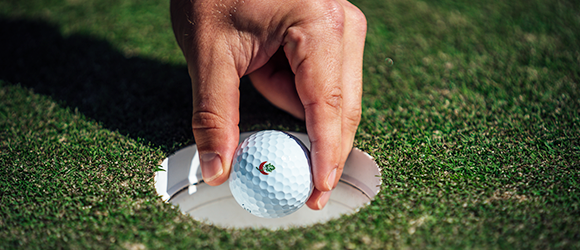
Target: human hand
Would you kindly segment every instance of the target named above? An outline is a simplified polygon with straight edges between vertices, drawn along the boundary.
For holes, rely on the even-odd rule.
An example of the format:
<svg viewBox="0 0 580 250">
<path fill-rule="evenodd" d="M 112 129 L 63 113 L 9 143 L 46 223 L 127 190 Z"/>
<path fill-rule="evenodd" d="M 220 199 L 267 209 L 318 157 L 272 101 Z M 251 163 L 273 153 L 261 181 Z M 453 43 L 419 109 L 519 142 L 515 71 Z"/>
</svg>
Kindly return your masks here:
<svg viewBox="0 0 580 250">
<path fill-rule="evenodd" d="M 274 105 L 305 121 L 311 144 L 311 156 L 313 177 L 315 189 L 306 204 L 313 209 L 322 209 L 328 201 L 331 191 L 338 183 L 346 160 L 352 148 L 355 133 L 360 121 L 362 86 L 362 60 L 366 30 L 366 19 L 360 10 L 345 0 L 288 0 L 283 2 L 263 0 L 171 0 L 171 14 L 173 27 L 177 41 L 187 61 L 193 89 L 193 109 L 192 127 L 200 157 L 200 163 L 204 180 L 208 185 L 220 185 L 228 179 L 233 155 L 239 141 L 239 78 L 248 74 L 256 89 Z"/>
</svg>

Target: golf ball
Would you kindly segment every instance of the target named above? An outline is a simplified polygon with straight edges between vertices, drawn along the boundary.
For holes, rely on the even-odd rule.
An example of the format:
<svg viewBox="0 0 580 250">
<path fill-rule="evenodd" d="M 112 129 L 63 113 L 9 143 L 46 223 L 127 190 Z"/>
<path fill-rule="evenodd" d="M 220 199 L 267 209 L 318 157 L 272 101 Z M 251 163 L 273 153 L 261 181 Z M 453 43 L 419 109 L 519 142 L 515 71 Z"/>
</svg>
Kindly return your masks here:
<svg viewBox="0 0 580 250">
<path fill-rule="evenodd" d="M 313 189 L 312 175 L 308 149 L 295 137 L 285 132 L 270 130 L 265 130 L 253 134 L 241 142 L 236 150 L 229 179 L 229 184 L 233 197 L 247 211 L 256 216 L 267 218 L 278 218 L 291 214 L 303 206 L 311 194 Z"/>
</svg>

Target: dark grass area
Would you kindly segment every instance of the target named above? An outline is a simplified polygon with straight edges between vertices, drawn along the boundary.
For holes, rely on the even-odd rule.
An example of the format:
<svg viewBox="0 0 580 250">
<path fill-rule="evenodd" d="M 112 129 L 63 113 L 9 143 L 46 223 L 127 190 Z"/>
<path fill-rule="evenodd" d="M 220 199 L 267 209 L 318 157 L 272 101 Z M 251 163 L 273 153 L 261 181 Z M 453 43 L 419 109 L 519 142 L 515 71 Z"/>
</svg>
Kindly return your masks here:
<svg viewBox="0 0 580 250">
<path fill-rule="evenodd" d="M 163 148 L 167 152 L 172 152 L 194 142 L 190 127 L 191 107 L 191 89 L 185 65 L 173 65 L 143 58 L 127 56 L 122 54 L 105 41 L 81 35 L 62 36 L 56 27 L 39 20 L 35 21 L 12 19 L 0 19 L 0 31 L 3 38 L 0 55 L 3 59 L 0 68 L 0 77 L 8 82 L 21 84 L 37 93 L 48 95 L 72 109 L 76 109 L 88 117 L 99 122 L 106 128 L 134 138 L 141 138 Z M 255 120 L 268 123 L 267 127 L 277 126 L 284 128 L 300 129 L 301 123 L 275 108 L 256 92 L 248 81 L 244 79 L 241 89 L 241 128 L 246 130 L 257 129 Z"/>
<path fill-rule="evenodd" d="M 159 160 L 194 141 L 190 131 L 191 95 L 186 68 L 169 29 L 167 1 L 98 0 L 0 1 L 0 227 L 0 248 L 209 248 L 358 249 L 422 248 L 465 249 L 573 249 L 580 248 L 580 98 L 580 7 L 573 1 L 354 1 L 368 17 L 368 33 L 365 47 L 363 113 L 355 144 L 375 157 L 383 172 L 383 185 L 376 200 L 356 214 L 311 227 L 284 231 L 223 229 L 192 220 L 156 197 L 152 179 Z M 244 78 L 241 87 L 241 130 L 282 129 L 305 131 L 303 123 L 268 104 Z"/>
</svg>

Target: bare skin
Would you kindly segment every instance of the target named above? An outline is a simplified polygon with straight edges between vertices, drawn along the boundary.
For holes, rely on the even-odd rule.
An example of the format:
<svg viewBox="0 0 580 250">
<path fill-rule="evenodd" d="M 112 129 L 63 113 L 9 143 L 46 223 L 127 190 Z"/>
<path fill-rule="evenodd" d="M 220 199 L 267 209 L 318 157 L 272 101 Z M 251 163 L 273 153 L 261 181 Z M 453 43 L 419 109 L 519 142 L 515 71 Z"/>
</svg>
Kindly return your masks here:
<svg viewBox="0 0 580 250">
<path fill-rule="evenodd" d="M 233 155 L 239 139 L 239 79 L 247 74 L 258 91 L 273 104 L 305 122 L 311 143 L 311 155 L 315 190 L 306 204 L 312 209 L 322 209 L 328 201 L 331 190 L 335 188 L 340 178 L 345 162 L 352 147 L 355 134 L 360 121 L 362 86 L 362 60 L 366 30 L 366 19 L 360 10 L 345 0 L 290 0 L 286 1 L 258 0 L 171 0 L 171 18 L 177 41 L 185 56 L 192 81 L 193 93 L 193 109 L 192 128 L 199 152 L 203 178 L 210 185 L 220 185 L 228 179 Z"/>
</svg>

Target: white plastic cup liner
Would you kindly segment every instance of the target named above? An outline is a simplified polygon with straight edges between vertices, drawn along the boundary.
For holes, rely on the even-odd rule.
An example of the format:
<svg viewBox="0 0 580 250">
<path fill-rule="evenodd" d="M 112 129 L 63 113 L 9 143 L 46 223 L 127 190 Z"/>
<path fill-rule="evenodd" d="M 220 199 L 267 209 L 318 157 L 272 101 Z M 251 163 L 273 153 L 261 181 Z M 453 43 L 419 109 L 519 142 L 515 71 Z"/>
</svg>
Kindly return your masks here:
<svg viewBox="0 0 580 250">
<path fill-rule="evenodd" d="M 304 206 L 294 213 L 284 217 L 271 219 L 257 217 L 247 212 L 236 202 L 231 193 L 227 181 L 219 186 L 209 186 L 203 182 L 197 149 L 196 145 L 191 145 L 164 159 L 161 166 L 164 171 L 157 171 L 155 177 L 155 185 L 157 192 L 163 200 L 179 207 L 182 212 L 188 214 L 195 219 L 207 223 L 226 228 L 258 228 L 281 229 L 295 227 L 307 226 L 328 221 L 344 215 L 356 212 L 371 201 L 380 190 L 381 179 L 379 169 L 372 157 L 357 148 L 353 148 L 345 164 L 344 170 L 337 187 L 333 190 L 330 198 L 324 209 L 316 211 Z M 287 132 L 299 138 L 310 150 L 310 143 L 307 135 L 303 133 Z M 247 132 L 240 134 L 240 142 L 253 133 Z"/>
</svg>

